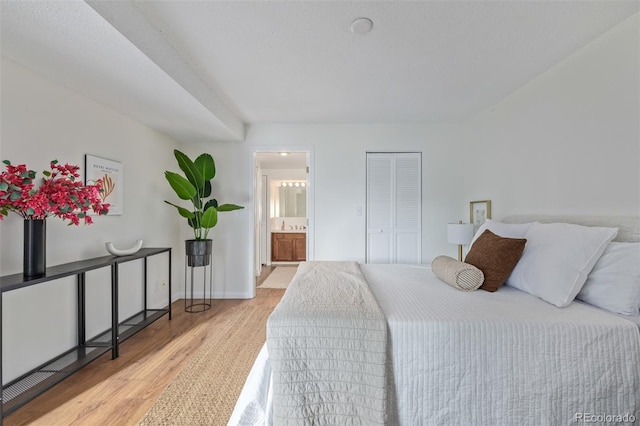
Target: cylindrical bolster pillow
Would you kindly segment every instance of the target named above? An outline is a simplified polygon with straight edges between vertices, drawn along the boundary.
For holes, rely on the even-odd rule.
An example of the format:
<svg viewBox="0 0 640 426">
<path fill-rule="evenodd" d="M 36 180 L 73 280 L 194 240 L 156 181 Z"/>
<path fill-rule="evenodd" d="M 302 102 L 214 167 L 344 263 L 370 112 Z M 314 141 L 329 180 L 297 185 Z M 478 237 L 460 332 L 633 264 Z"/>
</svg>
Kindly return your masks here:
<svg viewBox="0 0 640 426">
<path fill-rule="evenodd" d="M 484 275 L 482 271 L 476 267 L 447 256 L 437 256 L 432 262 L 432 270 L 438 278 L 451 286 L 463 291 L 472 291 L 477 289 L 484 283 Z"/>
</svg>

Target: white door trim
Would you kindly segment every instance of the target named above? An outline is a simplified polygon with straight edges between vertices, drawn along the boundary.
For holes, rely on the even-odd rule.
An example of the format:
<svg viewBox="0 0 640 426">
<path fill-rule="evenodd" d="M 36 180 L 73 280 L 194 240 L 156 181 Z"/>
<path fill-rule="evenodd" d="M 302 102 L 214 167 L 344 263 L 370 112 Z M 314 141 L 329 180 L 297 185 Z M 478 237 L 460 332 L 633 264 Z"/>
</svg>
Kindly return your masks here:
<svg viewBox="0 0 640 426">
<path fill-rule="evenodd" d="M 307 162 L 309 169 L 307 187 L 307 216 L 308 220 L 307 229 L 307 260 L 315 260 L 315 225 L 315 178 L 314 155 L 314 146 L 271 145 L 269 146 L 251 146 L 251 152 L 252 170 L 255 170 L 256 165 L 255 158 L 256 154 L 262 152 L 303 152 L 307 153 Z M 255 194 L 255 188 L 253 188 L 251 193 Z M 254 179 L 252 179 L 253 185 L 255 185 Z"/>
</svg>

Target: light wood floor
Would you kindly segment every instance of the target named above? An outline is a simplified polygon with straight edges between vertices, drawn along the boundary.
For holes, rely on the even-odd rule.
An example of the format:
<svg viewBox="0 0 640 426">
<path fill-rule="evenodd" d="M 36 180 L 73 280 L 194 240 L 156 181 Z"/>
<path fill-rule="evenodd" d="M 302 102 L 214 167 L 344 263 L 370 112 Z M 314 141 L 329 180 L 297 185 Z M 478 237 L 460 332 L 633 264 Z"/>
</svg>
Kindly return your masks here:
<svg viewBox="0 0 640 426">
<path fill-rule="evenodd" d="M 244 304 L 275 307 L 285 291 L 280 289 L 256 289 L 257 297 L 250 300 L 214 300 L 212 309 L 203 313 L 191 314 L 184 312 L 184 300 L 172 303 L 173 319 L 169 321 L 167 315 L 120 344 L 120 357 L 112 361 L 109 352 L 74 374 L 50 390 L 4 418 L 4 425 L 96 425 L 137 425 L 151 406 L 198 348 L 206 337 L 221 330 L 221 325 L 233 320 L 233 307 Z M 257 279 L 258 286 L 274 268 L 264 268 L 262 276 Z M 205 322 L 211 327 L 197 327 Z"/>
</svg>

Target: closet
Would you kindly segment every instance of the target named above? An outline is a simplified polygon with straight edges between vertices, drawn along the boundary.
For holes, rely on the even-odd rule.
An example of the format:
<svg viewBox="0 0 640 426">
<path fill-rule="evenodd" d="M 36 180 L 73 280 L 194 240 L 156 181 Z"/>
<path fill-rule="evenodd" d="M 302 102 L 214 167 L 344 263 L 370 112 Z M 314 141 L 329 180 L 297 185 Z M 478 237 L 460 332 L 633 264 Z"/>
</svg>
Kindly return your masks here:
<svg viewBox="0 0 640 426">
<path fill-rule="evenodd" d="M 367 153 L 367 191 L 366 220 L 367 224 L 366 263 L 407 263 L 412 264 L 421 263 L 421 153 Z"/>
</svg>

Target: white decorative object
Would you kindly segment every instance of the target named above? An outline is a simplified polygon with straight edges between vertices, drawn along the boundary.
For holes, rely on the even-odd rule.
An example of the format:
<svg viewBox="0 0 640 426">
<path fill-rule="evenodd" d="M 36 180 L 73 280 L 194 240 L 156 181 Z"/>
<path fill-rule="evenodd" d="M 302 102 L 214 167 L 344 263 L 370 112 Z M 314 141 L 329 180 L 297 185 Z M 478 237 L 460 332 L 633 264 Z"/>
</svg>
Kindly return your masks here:
<svg viewBox="0 0 640 426">
<path fill-rule="evenodd" d="M 138 240 L 135 244 L 129 248 L 123 249 L 118 249 L 114 246 L 112 242 L 105 243 L 105 247 L 110 254 L 117 256 L 124 256 L 133 254 L 140 250 L 143 244 L 143 240 Z"/>
</svg>

